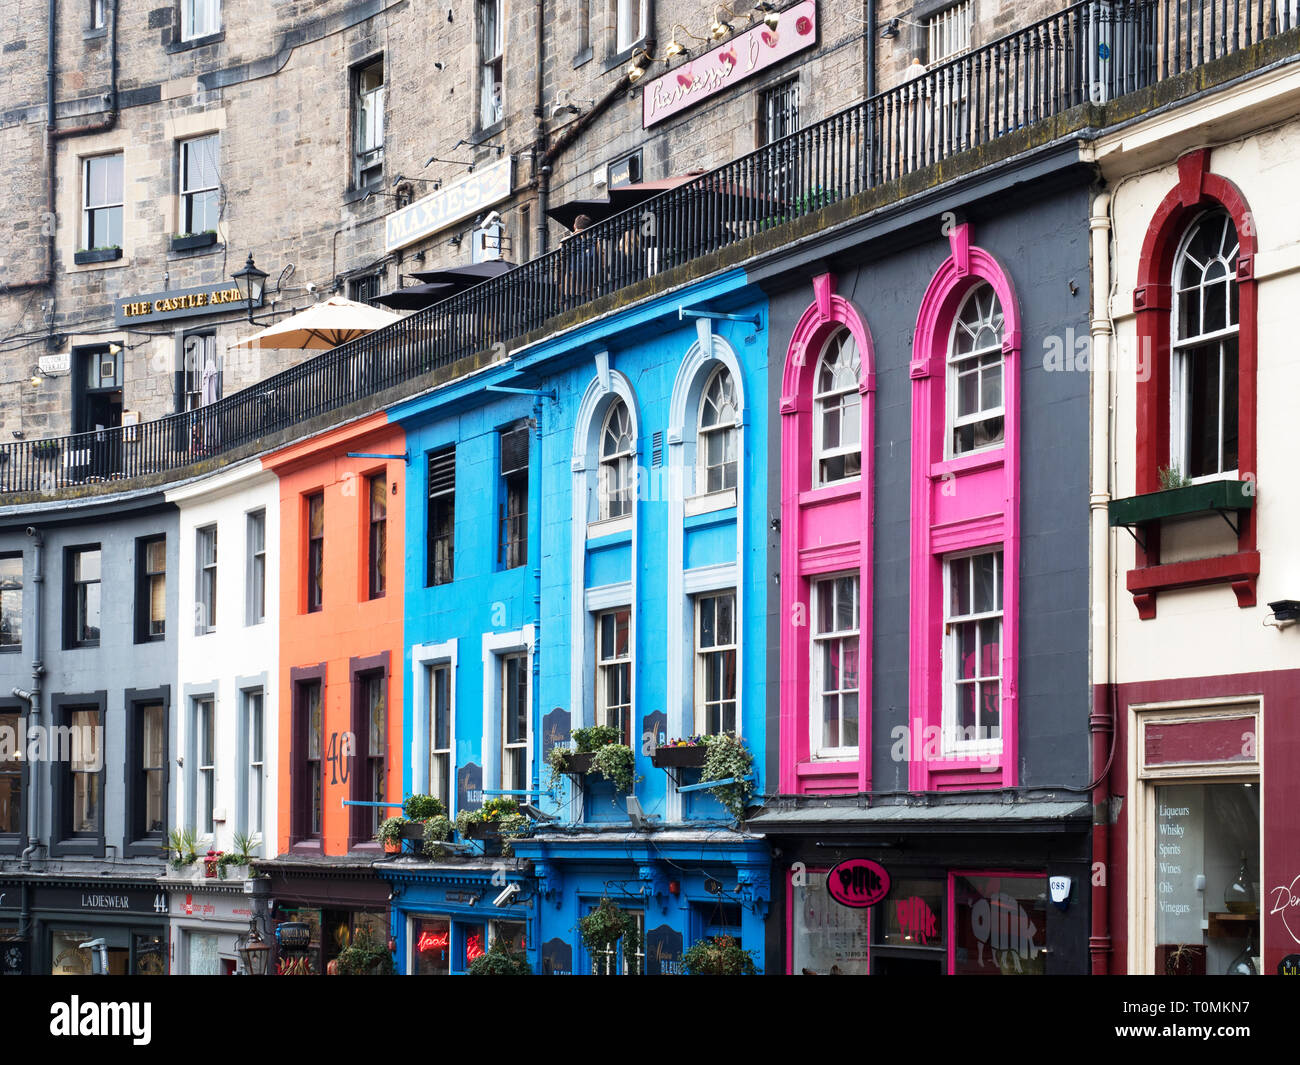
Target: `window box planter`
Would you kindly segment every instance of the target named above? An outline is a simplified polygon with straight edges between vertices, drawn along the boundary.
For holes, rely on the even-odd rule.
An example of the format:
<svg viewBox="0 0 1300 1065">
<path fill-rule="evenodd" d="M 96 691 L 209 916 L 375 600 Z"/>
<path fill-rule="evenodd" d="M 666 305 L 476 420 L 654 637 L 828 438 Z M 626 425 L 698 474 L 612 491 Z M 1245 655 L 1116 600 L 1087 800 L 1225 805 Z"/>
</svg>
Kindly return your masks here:
<svg viewBox="0 0 1300 1065">
<path fill-rule="evenodd" d="M 214 246 L 217 242 L 217 234 L 214 230 L 200 233 L 171 236 L 170 245 L 171 252 L 179 252 Z"/>
<path fill-rule="evenodd" d="M 111 247 L 77 251 L 74 255 L 74 264 L 81 265 L 108 262 L 118 260 L 122 257 L 122 247 Z"/>
<path fill-rule="evenodd" d="M 594 764 L 595 753 L 572 753 L 568 758 L 565 764 L 564 772 L 571 776 L 585 775 L 590 772 Z"/>
<path fill-rule="evenodd" d="M 500 841 L 501 837 L 499 826 L 494 822 L 473 822 L 466 826 L 464 833 L 465 838 L 474 840 L 487 841 Z"/>
<path fill-rule="evenodd" d="M 703 743 L 689 746 L 660 746 L 653 753 L 651 757 L 652 764 L 657 768 L 703 768 L 707 755 L 707 748 Z"/>
<path fill-rule="evenodd" d="M 1214 513 L 1226 516 L 1229 511 L 1235 513 L 1253 508 L 1255 500 L 1254 482 L 1222 480 L 1208 482 L 1111 501 L 1108 508 L 1110 526 L 1133 527 L 1156 523 L 1165 519 Z"/>
</svg>

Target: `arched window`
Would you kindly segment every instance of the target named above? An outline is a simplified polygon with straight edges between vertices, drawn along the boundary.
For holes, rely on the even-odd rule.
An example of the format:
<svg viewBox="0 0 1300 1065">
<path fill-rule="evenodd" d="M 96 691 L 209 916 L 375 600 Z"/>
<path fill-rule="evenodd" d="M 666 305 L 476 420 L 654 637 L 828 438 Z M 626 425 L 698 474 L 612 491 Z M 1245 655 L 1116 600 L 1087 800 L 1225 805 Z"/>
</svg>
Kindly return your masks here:
<svg viewBox="0 0 1300 1065">
<path fill-rule="evenodd" d="M 1238 466 L 1238 307 L 1237 260 L 1239 245 L 1237 231 L 1227 211 L 1220 209 L 1205 213 L 1190 226 L 1180 246 L 1174 265 L 1170 395 L 1170 466 L 1189 479 L 1205 478 L 1235 471 Z"/>
<path fill-rule="evenodd" d="M 817 369 L 814 393 L 814 488 L 858 478 L 861 472 L 861 362 L 856 341 L 848 328 L 839 328 L 826 342 Z"/>
<path fill-rule="evenodd" d="M 697 490 L 705 494 L 720 492 L 737 487 L 738 437 L 736 426 L 738 407 L 732 375 L 725 366 L 720 366 L 712 373 L 701 398 L 697 451 L 699 468 Z"/>
<path fill-rule="evenodd" d="M 1003 312 L 994 289 L 987 283 L 980 283 L 966 296 L 954 322 L 947 358 L 947 389 L 949 457 L 1002 444 L 1005 432 L 1003 373 Z"/>
<path fill-rule="evenodd" d="M 633 498 L 635 448 L 629 411 L 622 399 L 616 399 L 611 405 L 603 424 L 600 440 L 599 501 L 599 520 L 622 518 L 631 513 Z"/>
</svg>

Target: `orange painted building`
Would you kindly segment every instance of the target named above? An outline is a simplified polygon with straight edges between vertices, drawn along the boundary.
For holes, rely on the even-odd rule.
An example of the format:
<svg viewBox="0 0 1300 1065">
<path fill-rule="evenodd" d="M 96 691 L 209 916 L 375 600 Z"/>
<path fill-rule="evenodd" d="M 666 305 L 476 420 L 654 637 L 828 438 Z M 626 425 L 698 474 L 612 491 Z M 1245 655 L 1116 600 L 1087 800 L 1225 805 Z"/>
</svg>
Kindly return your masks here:
<svg viewBox="0 0 1300 1065">
<path fill-rule="evenodd" d="M 279 476 L 281 505 L 280 636 L 279 807 L 278 854 L 294 860 L 354 853 L 368 861 L 383 850 L 372 839 L 378 823 L 399 810 L 341 804 L 346 800 L 401 802 L 403 791 L 403 591 L 405 459 L 349 457 L 348 452 L 402 457 L 406 448 L 403 430 L 378 414 L 272 453 L 263 462 Z"/>
</svg>

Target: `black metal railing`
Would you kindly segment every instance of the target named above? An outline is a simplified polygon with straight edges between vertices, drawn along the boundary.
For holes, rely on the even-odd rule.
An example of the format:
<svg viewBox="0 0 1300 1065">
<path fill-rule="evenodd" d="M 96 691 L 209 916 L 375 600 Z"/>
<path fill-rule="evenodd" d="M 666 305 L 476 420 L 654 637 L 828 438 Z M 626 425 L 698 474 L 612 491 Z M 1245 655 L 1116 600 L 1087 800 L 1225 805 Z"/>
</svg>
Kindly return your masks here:
<svg viewBox="0 0 1300 1065">
<path fill-rule="evenodd" d="M 1102 103 L 1247 47 L 1296 26 L 1299 0 L 1086 0 L 926 71 L 918 76 L 569 237 L 547 255 L 205 407 L 142 424 L 46 440 L 0 444 L 0 493 L 52 491 L 76 484 L 169 471 L 252 444 L 277 432 L 495 346 L 501 347 L 566 312 L 850 197 L 1089 102 Z"/>
</svg>

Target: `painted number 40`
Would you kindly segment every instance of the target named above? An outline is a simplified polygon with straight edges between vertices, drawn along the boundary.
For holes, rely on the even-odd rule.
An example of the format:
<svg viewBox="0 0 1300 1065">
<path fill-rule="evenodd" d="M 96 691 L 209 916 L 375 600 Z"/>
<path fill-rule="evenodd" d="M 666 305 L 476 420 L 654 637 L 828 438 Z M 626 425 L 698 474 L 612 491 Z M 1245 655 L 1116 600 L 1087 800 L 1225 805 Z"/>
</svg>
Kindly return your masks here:
<svg viewBox="0 0 1300 1065">
<path fill-rule="evenodd" d="M 349 776 L 351 759 L 355 751 L 355 735 L 350 731 L 340 733 L 335 732 L 330 735 L 327 751 L 327 759 L 331 768 L 331 785 L 346 784 Z"/>
</svg>

